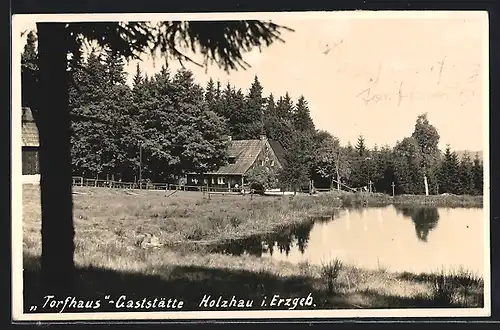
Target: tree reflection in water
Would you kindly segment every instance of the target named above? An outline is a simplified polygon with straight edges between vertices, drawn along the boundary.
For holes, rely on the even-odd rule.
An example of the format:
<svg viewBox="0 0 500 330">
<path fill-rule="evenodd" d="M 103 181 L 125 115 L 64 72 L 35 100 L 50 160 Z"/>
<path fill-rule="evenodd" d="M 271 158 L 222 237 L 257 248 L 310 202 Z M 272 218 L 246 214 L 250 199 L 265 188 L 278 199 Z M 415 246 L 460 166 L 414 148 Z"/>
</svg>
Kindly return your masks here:
<svg viewBox="0 0 500 330">
<path fill-rule="evenodd" d="M 428 236 L 430 232 L 435 229 L 439 220 L 439 213 L 436 207 L 397 207 L 396 209 L 398 213 L 404 216 L 411 218 L 414 223 L 415 227 L 416 234 L 419 240 L 427 243 Z"/>
<path fill-rule="evenodd" d="M 210 246 L 209 250 L 214 253 L 223 253 L 240 256 L 246 253 L 253 256 L 262 257 L 263 253 L 272 255 L 277 250 L 283 254 L 289 255 L 290 251 L 295 247 L 303 254 L 307 248 L 312 228 L 314 223 L 327 222 L 334 220 L 338 214 L 337 213 L 330 217 L 320 217 L 300 224 L 282 228 L 276 232 L 264 235 L 255 235 L 242 239 L 228 241 Z M 429 233 L 436 228 L 439 218 L 439 213 L 436 207 L 408 207 L 396 206 L 397 213 L 412 219 L 415 227 L 415 232 L 419 240 L 423 242 L 427 242 Z"/>
<path fill-rule="evenodd" d="M 265 235 L 254 235 L 244 239 L 232 240 L 221 244 L 211 245 L 210 252 L 223 253 L 239 256 L 245 253 L 255 256 L 261 257 L 263 253 L 268 253 L 272 256 L 277 247 L 280 253 L 284 253 L 288 256 L 292 248 L 296 246 L 301 253 L 304 253 L 308 245 L 311 230 L 315 222 L 323 222 L 335 220 L 336 214 L 329 217 L 323 217 L 308 221 L 300 224 L 282 228 L 276 232 Z"/>
</svg>

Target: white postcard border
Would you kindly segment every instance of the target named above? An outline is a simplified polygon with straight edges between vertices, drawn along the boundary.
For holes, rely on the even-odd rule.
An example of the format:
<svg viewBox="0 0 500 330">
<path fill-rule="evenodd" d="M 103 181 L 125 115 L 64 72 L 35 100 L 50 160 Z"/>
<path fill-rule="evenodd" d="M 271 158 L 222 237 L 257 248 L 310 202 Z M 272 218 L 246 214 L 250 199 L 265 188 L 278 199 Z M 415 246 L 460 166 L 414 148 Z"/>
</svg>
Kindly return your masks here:
<svg viewBox="0 0 500 330">
<path fill-rule="evenodd" d="M 14 321 L 127 320 L 160 320 L 251 319 L 316 318 L 352 318 L 367 317 L 371 318 L 412 317 L 456 317 L 491 316 L 490 224 L 489 127 L 489 40 L 488 12 L 483 11 L 343 11 L 341 12 L 271 12 L 249 13 L 210 13 L 120 14 L 31 14 L 13 15 L 12 20 L 12 64 L 11 68 L 12 84 L 12 137 L 11 141 L 12 153 L 11 167 L 12 173 L 12 275 L 12 317 Z M 484 308 L 436 309 L 391 309 L 299 310 L 287 311 L 277 310 L 241 311 L 195 311 L 173 312 L 123 312 L 101 313 L 52 313 L 36 314 L 23 312 L 23 283 L 22 208 L 21 143 L 21 125 L 18 119 L 21 115 L 21 55 L 19 51 L 21 44 L 19 22 L 26 18 L 33 22 L 115 21 L 203 20 L 224 20 L 247 19 L 272 20 L 278 18 L 303 20 L 308 19 L 351 19 L 355 18 L 400 19 L 424 18 L 429 19 L 452 18 L 481 19 L 483 23 L 483 59 L 482 68 L 483 72 L 482 93 L 483 102 L 484 198 L 483 207 L 485 219 L 484 234 L 485 253 L 484 258 Z"/>
</svg>

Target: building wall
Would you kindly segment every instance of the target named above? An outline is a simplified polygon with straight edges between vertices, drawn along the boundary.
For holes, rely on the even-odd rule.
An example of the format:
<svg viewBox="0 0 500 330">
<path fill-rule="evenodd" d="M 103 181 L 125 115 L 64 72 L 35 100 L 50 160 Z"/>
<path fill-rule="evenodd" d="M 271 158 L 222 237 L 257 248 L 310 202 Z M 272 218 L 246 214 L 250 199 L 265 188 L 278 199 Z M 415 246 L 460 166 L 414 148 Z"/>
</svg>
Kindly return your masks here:
<svg viewBox="0 0 500 330">
<path fill-rule="evenodd" d="M 31 184 L 36 185 L 40 184 L 40 174 L 35 174 L 37 175 L 22 175 L 22 183 L 25 184 Z"/>
<path fill-rule="evenodd" d="M 22 150 L 22 174 L 25 175 L 33 175 L 40 174 L 39 165 L 39 152 L 38 148 L 34 147 L 23 147 Z"/>
<path fill-rule="evenodd" d="M 240 188 L 241 187 L 242 177 L 241 175 L 211 175 L 207 174 L 203 175 L 195 174 L 189 174 L 187 177 L 187 186 L 205 186 L 208 184 L 209 187 L 234 188 L 237 183 Z"/>
<path fill-rule="evenodd" d="M 255 167 L 259 166 L 263 166 L 272 171 L 277 172 L 281 167 L 277 157 L 274 153 L 272 148 L 268 142 L 266 140 L 262 149 L 255 162 L 249 170 L 250 170 Z"/>
<path fill-rule="evenodd" d="M 187 177 L 187 185 L 193 186 L 200 185 L 208 185 L 210 187 L 218 187 L 225 188 L 229 187 L 233 188 L 236 184 L 241 188 L 242 182 L 242 175 L 214 175 L 204 174 L 206 175 L 189 174 Z M 262 139 L 263 147 L 256 160 L 249 170 L 249 171 L 253 168 L 259 166 L 263 166 L 273 171 L 277 171 L 281 168 L 277 156 L 275 155 L 271 146 L 266 139 Z M 248 182 L 244 181 L 245 185 Z"/>
</svg>

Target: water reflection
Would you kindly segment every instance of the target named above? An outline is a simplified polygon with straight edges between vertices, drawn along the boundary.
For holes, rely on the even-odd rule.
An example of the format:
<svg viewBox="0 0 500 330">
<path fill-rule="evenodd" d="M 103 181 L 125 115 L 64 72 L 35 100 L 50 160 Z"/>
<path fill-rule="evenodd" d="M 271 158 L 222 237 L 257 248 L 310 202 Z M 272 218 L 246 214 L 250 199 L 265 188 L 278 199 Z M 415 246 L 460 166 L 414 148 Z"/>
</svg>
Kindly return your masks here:
<svg viewBox="0 0 500 330">
<path fill-rule="evenodd" d="M 436 228 L 439 220 L 439 213 L 437 207 L 396 207 L 397 212 L 402 215 L 411 218 L 414 223 L 416 234 L 419 240 L 427 243 L 429 233 Z"/>
<path fill-rule="evenodd" d="M 288 255 L 293 247 L 297 247 L 302 254 L 306 250 L 310 235 L 314 222 L 312 219 L 311 221 L 297 225 L 284 228 L 278 232 L 265 235 L 257 235 L 242 239 L 225 242 L 225 243 L 212 246 L 210 248 L 211 252 L 226 253 L 239 256 L 245 253 L 255 256 L 261 257 L 264 253 L 268 253 L 272 256 L 276 248 L 283 254 Z"/>
<path fill-rule="evenodd" d="M 273 255 L 276 249 L 282 254 L 288 256 L 291 250 L 295 247 L 303 254 L 307 248 L 311 231 L 315 223 L 322 223 L 332 221 L 336 215 L 328 217 L 321 217 L 315 218 L 300 224 L 285 227 L 276 232 L 264 235 L 256 235 L 243 239 L 233 240 L 210 246 L 209 249 L 211 252 L 231 254 L 231 255 L 240 256 L 246 253 L 247 254 L 259 257 L 265 254 Z"/>
<path fill-rule="evenodd" d="M 343 261 L 360 267 L 376 269 L 382 266 L 394 271 L 433 272 L 443 268 L 455 269 L 462 266 L 479 274 L 483 273 L 484 261 L 484 214 L 482 209 L 419 207 L 400 207 L 388 206 L 379 208 L 345 209 L 331 217 L 315 219 L 298 225 L 284 228 L 272 234 L 255 236 L 211 246 L 210 251 L 240 256 L 247 253 L 254 256 L 298 263 L 306 261 L 312 264 L 320 265 L 334 258 L 339 258 Z"/>
</svg>

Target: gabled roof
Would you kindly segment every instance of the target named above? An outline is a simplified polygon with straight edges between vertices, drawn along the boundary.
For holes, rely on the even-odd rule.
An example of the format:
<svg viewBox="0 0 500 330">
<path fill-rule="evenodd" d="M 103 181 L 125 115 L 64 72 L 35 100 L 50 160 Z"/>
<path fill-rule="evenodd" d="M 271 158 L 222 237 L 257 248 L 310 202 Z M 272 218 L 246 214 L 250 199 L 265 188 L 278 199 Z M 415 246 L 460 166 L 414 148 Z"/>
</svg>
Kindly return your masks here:
<svg viewBox="0 0 500 330">
<path fill-rule="evenodd" d="M 285 156 L 285 151 L 280 142 L 279 142 L 275 140 L 270 140 L 268 141 L 276 156 L 281 165 L 285 164 L 286 161 Z"/>
<path fill-rule="evenodd" d="M 22 147 L 39 147 L 39 136 L 38 129 L 36 125 L 30 108 L 23 107 L 22 112 Z"/>
<path fill-rule="evenodd" d="M 268 140 L 265 138 L 250 140 L 233 140 L 229 142 L 228 151 L 228 158 L 234 158 L 234 163 L 230 163 L 223 166 L 216 171 L 210 172 L 205 174 L 220 175 L 244 175 L 250 169 L 257 159 L 267 142 L 276 156 L 280 164 L 283 164 L 285 151 L 278 141 Z"/>
<path fill-rule="evenodd" d="M 227 164 L 223 166 L 216 171 L 208 173 L 206 174 L 215 174 L 224 175 L 235 174 L 242 175 L 246 173 L 255 162 L 262 149 L 264 141 L 259 139 L 254 140 L 235 140 L 231 141 L 228 147 L 228 156 L 235 158 L 235 164 Z"/>
</svg>

